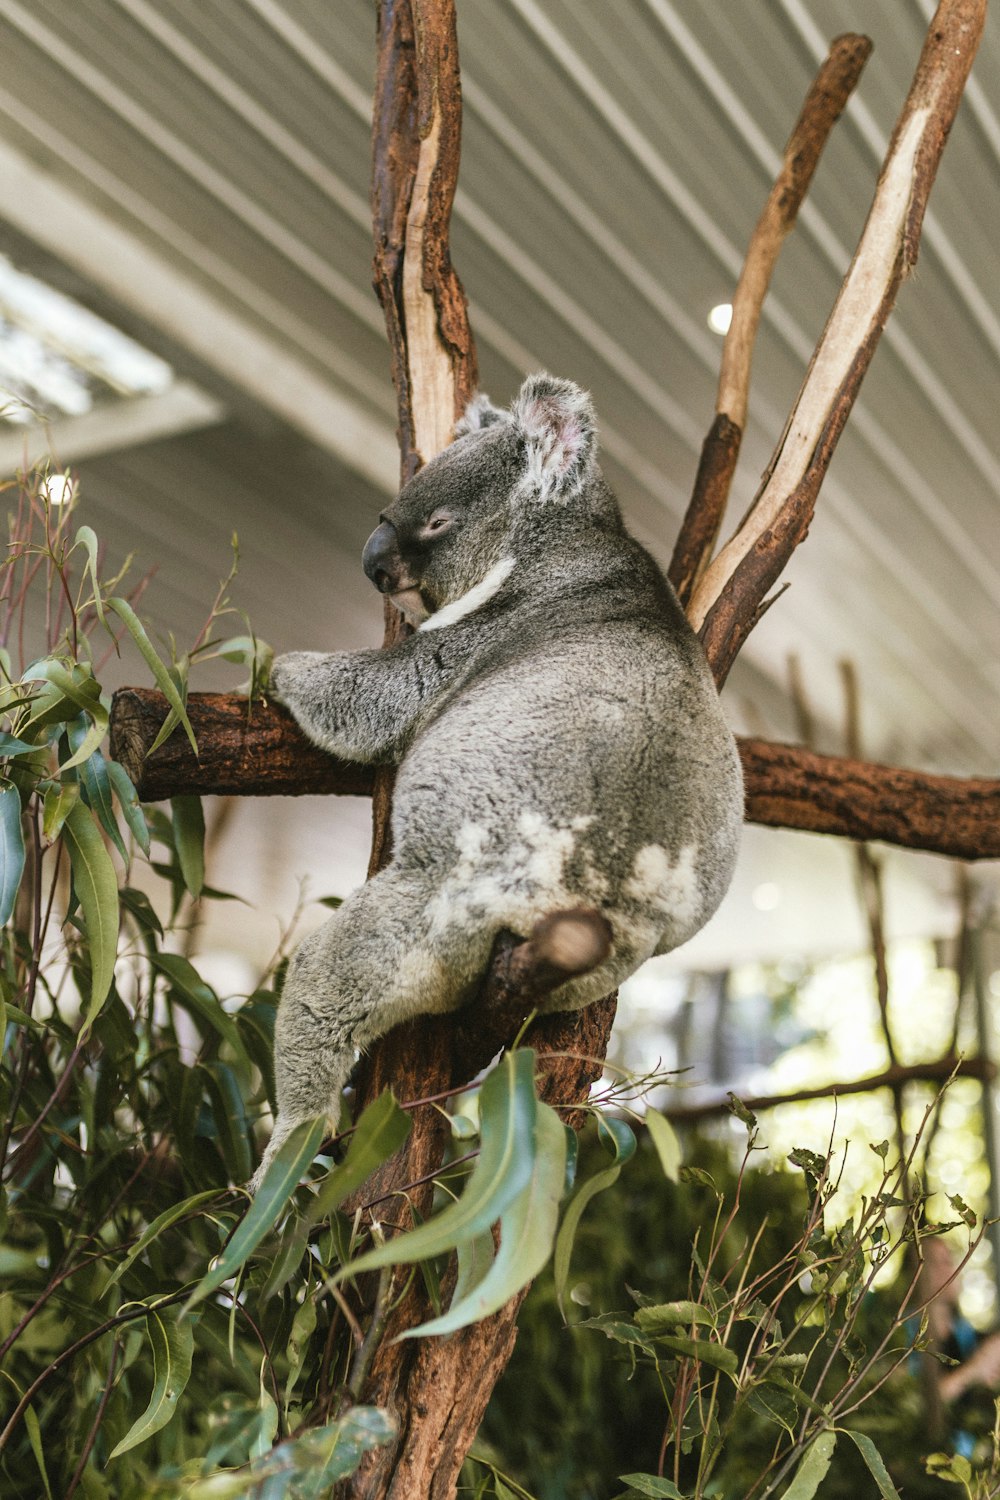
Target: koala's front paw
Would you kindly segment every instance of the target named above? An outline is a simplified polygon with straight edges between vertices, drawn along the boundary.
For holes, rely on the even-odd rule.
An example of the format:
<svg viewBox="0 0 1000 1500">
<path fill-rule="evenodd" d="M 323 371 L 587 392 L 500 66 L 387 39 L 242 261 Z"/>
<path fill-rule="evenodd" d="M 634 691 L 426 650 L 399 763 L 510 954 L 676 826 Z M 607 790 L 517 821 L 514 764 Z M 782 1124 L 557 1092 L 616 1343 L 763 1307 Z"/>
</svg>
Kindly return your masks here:
<svg viewBox="0 0 1000 1500">
<path fill-rule="evenodd" d="M 309 667 L 321 659 L 322 653 L 312 652 L 291 652 L 277 656 L 272 663 L 268 686 L 268 698 L 292 710 L 298 698 L 307 688 Z"/>
</svg>

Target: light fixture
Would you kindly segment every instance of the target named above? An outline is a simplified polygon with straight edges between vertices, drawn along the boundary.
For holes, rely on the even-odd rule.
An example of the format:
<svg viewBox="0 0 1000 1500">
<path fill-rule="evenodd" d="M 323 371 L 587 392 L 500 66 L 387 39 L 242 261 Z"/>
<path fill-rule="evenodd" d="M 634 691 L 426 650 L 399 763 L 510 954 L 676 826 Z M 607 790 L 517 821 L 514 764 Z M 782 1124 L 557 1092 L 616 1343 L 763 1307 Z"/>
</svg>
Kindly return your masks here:
<svg viewBox="0 0 1000 1500">
<path fill-rule="evenodd" d="M 774 882 L 764 882 L 757 886 L 752 893 L 752 903 L 757 910 L 763 912 L 770 912 L 777 908 L 781 900 L 781 893 L 779 887 Z"/>
<path fill-rule="evenodd" d="M 50 475 L 43 480 L 40 487 L 40 496 L 43 501 L 53 507 L 60 507 L 71 502 L 74 497 L 76 488 L 75 482 L 68 473 Z"/>
<path fill-rule="evenodd" d="M 711 330 L 720 335 L 725 335 L 730 328 L 733 309 L 731 303 L 722 303 L 714 306 L 709 312 L 707 320 Z"/>
</svg>

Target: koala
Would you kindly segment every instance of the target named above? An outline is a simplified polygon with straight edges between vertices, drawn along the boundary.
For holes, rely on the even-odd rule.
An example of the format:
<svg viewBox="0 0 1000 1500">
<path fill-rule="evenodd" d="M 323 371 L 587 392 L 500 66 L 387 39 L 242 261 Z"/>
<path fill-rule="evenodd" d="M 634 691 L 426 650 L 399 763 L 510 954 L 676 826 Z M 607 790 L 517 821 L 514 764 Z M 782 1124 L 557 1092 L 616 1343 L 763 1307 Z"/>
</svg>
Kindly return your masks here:
<svg viewBox="0 0 1000 1500">
<path fill-rule="evenodd" d="M 285 654 L 275 660 L 270 689 L 314 743 L 343 759 L 396 765 L 391 864 L 347 898 L 328 922 L 305 939 L 291 960 L 277 1016 L 274 1051 L 279 1115 L 256 1182 L 296 1124 L 321 1115 L 336 1129 L 341 1092 L 358 1052 L 406 1017 L 455 1010 L 474 994 L 502 928 L 525 936 L 546 913 L 584 905 L 599 910 L 611 925 L 611 951 L 598 968 L 557 988 L 542 1004 L 553 1011 L 581 1007 L 612 990 L 650 956 L 667 953 L 696 933 L 716 910 L 730 882 L 743 818 L 742 770 L 703 652 L 655 559 L 628 533 L 598 464 L 595 418 L 589 395 L 567 381 L 540 374 L 527 378 L 508 412 L 475 397 L 450 446 L 408 481 L 363 548 L 364 572 L 417 628 L 390 650 Z"/>
</svg>

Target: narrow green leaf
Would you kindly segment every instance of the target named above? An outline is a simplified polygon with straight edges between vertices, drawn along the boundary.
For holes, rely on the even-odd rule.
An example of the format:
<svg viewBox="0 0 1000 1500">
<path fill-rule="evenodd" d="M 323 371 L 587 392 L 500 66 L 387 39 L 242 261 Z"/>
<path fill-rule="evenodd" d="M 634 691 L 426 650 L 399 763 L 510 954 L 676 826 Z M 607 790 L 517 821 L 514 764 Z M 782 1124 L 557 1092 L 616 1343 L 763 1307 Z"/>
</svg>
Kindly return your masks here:
<svg viewBox="0 0 1000 1500">
<path fill-rule="evenodd" d="M 68 781 L 53 784 L 45 791 L 43 802 L 43 834 L 46 840 L 53 841 L 60 833 L 69 813 L 79 802 L 80 788 L 78 782 Z"/>
<path fill-rule="evenodd" d="M 245 1216 L 233 1234 L 227 1246 L 192 1293 L 185 1307 L 186 1312 L 234 1274 L 272 1228 L 303 1173 L 313 1160 L 326 1132 L 326 1121 L 319 1119 L 305 1122 L 295 1128 L 274 1158 Z"/>
<path fill-rule="evenodd" d="M 150 852 L 150 839 L 149 830 L 134 786 L 125 769 L 114 760 L 108 760 L 107 765 L 107 772 L 127 824 L 144 854 L 148 857 Z"/>
<path fill-rule="evenodd" d="M 750 1390 L 747 1400 L 750 1408 L 765 1419 L 784 1428 L 789 1434 L 793 1434 L 799 1418 L 798 1409 L 795 1402 L 786 1392 L 769 1382 L 764 1382 Z"/>
<path fill-rule="evenodd" d="M 317 1324 L 317 1312 L 315 1300 L 308 1294 L 295 1315 L 289 1335 L 286 1349 L 288 1360 L 288 1370 L 283 1397 L 283 1403 L 286 1416 L 292 1393 L 299 1379 L 308 1350 L 310 1340 Z"/>
<path fill-rule="evenodd" d="M 329 1217 L 376 1169 L 402 1146 L 411 1131 L 411 1118 L 398 1105 L 390 1090 L 385 1090 L 362 1114 L 351 1136 L 344 1160 L 323 1179 L 315 1198 L 305 1214 L 308 1221 L 312 1226 Z"/>
<path fill-rule="evenodd" d="M 110 1459 L 119 1457 L 162 1429 L 171 1419 L 190 1376 L 192 1363 L 194 1338 L 192 1324 L 179 1318 L 175 1308 L 160 1308 L 152 1307 L 147 1317 L 146 1325 L 154 1355 L 154 1380 L 148 1407 L 112 1451 Z"/>
<path fill-rule="evenodd" d="M 115 812 L 108 764 L 100 750 L 95 748 L 87 758 L 79 762 L 78 775 L 89 804 L 126 864 L 128 863 L 128 852 L 122 839 Z M 86 721 L 82 716 L 76 722 L 67 726 L 67 737 L 74 752 L 83 745 L 86 735 Z"/>
<path fill-rule="evenodd" d="M 25 754 L 32 753 L 38 750 L 38 745 L 25 741 L 5 732 L 0 732 L 0 757 L 15 757 Z"/>
<path fill-rule="evenodd" d="M 41 1475 L 47 1500 L 52 1500 L 52 1492 L 46 1468 L 42 1438 L 38 1418 L 33 1406 L 29 1404 L 25 1411 L 24 1416 L 25 1423 L 28 1433 L 30 1445 Z"/>
<path fill-rule="evenodd" d="M 90 576 L 94 595 L 94 604 L 100 623 L 105 624 L 105 615 L 98 574 L 98 541 L 93 529 L 85 524 L 78 529 L 74 545 L 83 545 L 89 556 L 86 569 Z"/>
<path fill-rule="evenodd" d="M 423 1225 L 370 1250 L 335 1274 L 335 1282 L 387 1264 L 411 1263 L 455 1248 L 459 1242 L 479 1234 L 496 1222 L 529 1181 L 534 1167 L 534 1131 L 537 1103 L 534 1087 L 535 1053 L 528 1048 L 505 1054 L 480 1091 L 481 1153 L 461 1198 Z"/>
<path fill-rule="evenodd" d="M 456 1249 L 457 1273 L 451 1304 L 457 1305 L 480 1284 L 493 1266 L 496 1251 L 492 1231 L 484 1232 L 460 1243 Z"/>
<path fill-rule="evenodd" d="M 117 1266 L 102 1291 L 106 1291 L 120 1279 L 153 1241 L 163 1232 L 202 1204 L 218 1197 L 218 1192 L 213 1189 L 197 1193 L 168 1208 L 149 1224 L 123 1261 Z"/>
<path fill-rule="evenodd" d="M 624 1165 L 632 1156 L 636 1149 L 636 1137 L 630 1126 L 623 1120 L 601 1113 L 597 1113 L 597 1128 L 598 1138 L 606 1150 L 610 1150 L 619 1165 Z"/>
<path fill-rule="evenodd" d="M 214 1107 L 213 1111 L 223 1156 L 232 1181 L 237 1184 L 245 1182 L 253 1172 L 253 1161 L 242 1088 L 232 1068 L 221 1062 L 210 1062 L 203 1065 Z"/>
<path fill-rule="evenodd" d="M 682 1152 L 679 1140 L 673 1126 L 664 1116 L 654 1109 L 647 1107 L 644 1118 L 647 1127 L 657 1153 L 665 1176 L 675 1183 L 680 1181 L 680 1168 L 682 1161 Z"/>
<path fill-rule="evenodd" d="M 736 1353 L 722 1345 L 706 1340 L 699 1340 L 683 1337 L 659 1334 L 646 1336 L 655 1338 L 656 1344 L 679 1356 L 697 1359 L 734 1377 L 739 1366 Z"/>
<path fill-rule="evenodd" d="M 556 1294 L 560 1310 L 565 1318 L 563 1301 L 569 1274 L 573 1245 L 580 1220 L 587 1207 L 594 1197 L 614 1184 L 620 1174 L 620 1165 L 613 1165 L 596 1174 L 580 1186 L 567 1208 L 556 1241 L 553 1262 L 553 1270 Z"/>
<path fill-rule="evenodd" d="M 684 1500 L 682 1493 L 673 1482 L 659 1476 L 641 1473 L 634 1473 L 618 1476 L 621 1482 L 629 1485 L 643 1496 L 656 1497 L 664 1497 L 664 1500 Z"/>
<path fill-rule="evenodd" d="M 806 1451 L 791 1483 L 785 1491 L 783 1500 L 812 1500 L 829 1469 L 836 1443 L 836 1433 L 829 1429 L 821 1433 Z"/>
<path fill-rule="evenodd" d="M 126 600 L 117 597 L 108 600 L 107 604 L 122 620 L 147 664 L 157 684 L 181 723 L 194 753 L 198 754 L 197 743 L 184 704 L 166 667 L 160 659 L 151 643 L 145 630 L 131 606 Z"/>
<path fill-rule="evenodd" d="M 205 872 L 204 857 L 205 822 L 200 796 L 187 795 L 171 798 L 176 852 L 186 888 L 193 899 L 197 900 L 203 889 Z"/>
<path fill-rule="evenodd" d="M 61 694 L 63 699 L 75 706 L 79 713 L 91 719 L 91 723 L 80 738 L 70 758 L 61 764 L 64 772 L 79 765 L 99 747 L 107 732 L 109 719 L 108 710 L 101 701 L 99 685 L 80 665 L 68 670 L 57 660 L 46 659 L 33 666 L 25 676 L 26 681 L 32 677 L 45 679 Z M 33 712 L 29 724 L 37 718 Z"/>
<path fill-rule="evenodd" d="M 0 925 L 5 925 L 11 918 L 25 863 L 25 854 L 21 816 L 21 802 L 18 789 L 9 782 L 0 783 Z"/>
<path fill-rule="evenodd" d="M 447 1313 L 403 1334 L 406 1338 L 448 1334 L 484 1318 L 502 1306 L 543 1268 L 551 1252 L 565 1177 L 566 1140 L 562 1122 L 551 1107 L 539 1101 L 536 1114 L 533 1168 L 528 1184 L 509 1205 L 500 1219 L 500 1246 L 486 1275 L 460 1301 L 454 1299 Z"/>
<path fill-rule="evenodd" d="M 672 1302 L 641 1307 L 636 1310 L 635 1321 L 645 1334 L 649 1335 L 670 1329 L 680 1325 L 687 1327 L 692 1325 L 715 1326 L 715 1318 L 711 1310 L 702 1305 L 689 1300 L 679 1300 Z"/>
<path fill-rule="evenodd" d="M 201 977 L 190 961 L 182 956 L 159 952 L 150 961 L 168 979 L 174 999 L 216 1031 L 230 1045 L 241 1060 L 249 1061 L 241 1034 L 233 1018 L 224 1009 L 217 995 Z"/>
<path fill-rule="evenodd" d="M 877 1485 L 882 1500 L 900 1500 L 899 1492 L 893 1483 L 880 1453 L 871 1438 L 865 1434 L 847 1429 L 837 1429 L 846 1433 L 858 1448 Z"/>
<path fill-rule="evenodd" d="M 102 838 L 89 812 L 80 802 L 67 815 L 62 834 L 69 851 L 75 888 L 84 916 L 92 970 L 91 994 L 80 1035 L 81 1041 L 85 1038 L 111 987 L 116 959 L 119 924 L 119 901 L 116 875 Z"/>
</svg>

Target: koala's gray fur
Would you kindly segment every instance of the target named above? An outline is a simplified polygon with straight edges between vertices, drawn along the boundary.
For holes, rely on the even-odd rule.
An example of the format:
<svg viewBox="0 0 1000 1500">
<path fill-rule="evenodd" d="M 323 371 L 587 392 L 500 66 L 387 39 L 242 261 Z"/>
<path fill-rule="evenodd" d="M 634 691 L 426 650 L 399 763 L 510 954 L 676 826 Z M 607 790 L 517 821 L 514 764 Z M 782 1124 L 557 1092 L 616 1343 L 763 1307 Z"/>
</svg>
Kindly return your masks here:
<svg viewBox="0 0 1000 1500">
<path fill-rule="evenodd" d="M 405 1017 L 454 1009 L 474 993 L 501 928 L 526 935 L 543 914 L 580 904 L 601 909 L 613 929 L 612 953 L 599 969 L 556 990 L 545 1003 L 553 1010 L 577 1008 L 609 992 L 651 955 L 665 953 L 692 936 L 715 911 L 731 879 L 743 813 L 741 769 L 703 653 L 657 563 L 628 533 L 596 461 L 595 419 L 588 396 L 570 383 L 539 374 L 526 380 L 509 413 L 479 397 L 472 403 L 455 442 L 407 483 L 365 548 L 365 571 L 421 627 L 389 651 L 284 654 L 275 662 L 270 689 L 312 740 L 342 758 L 399 764 L 392 821 L 393 861 L 302 943 L 291 962 L 277 1018 L 275 1052 L 279 1114 L 259 1176 L 296 1123 L 320 1115 L 337 1125 L 341 1091 L 356 1054 Z"/>
</svg>

